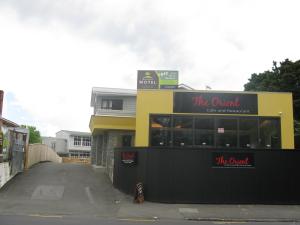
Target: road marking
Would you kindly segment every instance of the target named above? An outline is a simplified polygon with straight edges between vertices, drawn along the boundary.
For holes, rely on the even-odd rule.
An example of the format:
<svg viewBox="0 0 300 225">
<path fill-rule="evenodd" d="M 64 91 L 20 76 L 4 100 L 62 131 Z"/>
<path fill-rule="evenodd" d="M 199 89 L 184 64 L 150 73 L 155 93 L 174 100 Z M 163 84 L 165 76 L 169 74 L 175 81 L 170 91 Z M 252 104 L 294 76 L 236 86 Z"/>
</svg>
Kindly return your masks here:
<svg viewBox="0 0 300 225">
<path fill-rule="evenodd" d="M 49 218 L 63 218 L 63 216 L 59 215 L 47 215 L 35 214 L 31 214 L 28 216 L 32 217 L 36 217 Z"/>
<path fill-rule="evenodd" d="M 212 222 L 215 224 L 244 224 L 248 222 L 241 221 L 237 222 L 239 221 L 225 221 L 223 222 Z"/>
<path fill-rule="evenodd" d="M 87 187 L 89 186 L 85 187 L 85 191 L 89 201 L 92 205 L 96 206 L 96 202 L 95 202 L 89 187 Z"/>
<path fill-rule="evenodd" d="M 64 192 L 64 186 L 60 185 L 40 185 L 36 187 L 31 196 L 31 199 L 36 200 L 61 200 L 63 196 Z"/>
<path fill-rule="evenodd" d="M 198 214 L 199 212 L 197 208 L 180 208 L 178 209 L 180 213 L 194 214 Z"/>
<path fill-rule="evenodd" d="M 118 219 L 119 221 L 123 221 L 138 222 L 155 222 L 158 220 L 154 219 L 141 219 L 129 218 L 126 218 L 122 219 Z"/>
</svg>

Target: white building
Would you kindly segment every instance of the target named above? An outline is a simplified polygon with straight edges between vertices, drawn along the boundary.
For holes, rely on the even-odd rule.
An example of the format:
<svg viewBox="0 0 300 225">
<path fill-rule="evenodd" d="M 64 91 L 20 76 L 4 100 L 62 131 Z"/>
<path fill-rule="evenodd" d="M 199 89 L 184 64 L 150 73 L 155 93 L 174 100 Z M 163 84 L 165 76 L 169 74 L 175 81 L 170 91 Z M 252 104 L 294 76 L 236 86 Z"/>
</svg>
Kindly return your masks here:
<svg viewBox="0 0 300 225">
<path fill-rule="evenodd" d="M 45 144 L 55 150 L 59 155 L 68 157 L 81 158 L 88 158 L 90 157 L 91 147 L 91 134 L 87 132 L 71 131 L 65 130 L 61 130 L 56 133 L 56 137 L 43 137 L 42 139 L 42 143 Z"/>
<path fill-rule="evenodd" d="M 63 156 L 68 156 L 69 154 L 67 147 L 67 139 L 63 139 L 54 137 L 42 137 L 42 144 L 44 144 L 53 149 L 58 155 Z"/>
</svg>

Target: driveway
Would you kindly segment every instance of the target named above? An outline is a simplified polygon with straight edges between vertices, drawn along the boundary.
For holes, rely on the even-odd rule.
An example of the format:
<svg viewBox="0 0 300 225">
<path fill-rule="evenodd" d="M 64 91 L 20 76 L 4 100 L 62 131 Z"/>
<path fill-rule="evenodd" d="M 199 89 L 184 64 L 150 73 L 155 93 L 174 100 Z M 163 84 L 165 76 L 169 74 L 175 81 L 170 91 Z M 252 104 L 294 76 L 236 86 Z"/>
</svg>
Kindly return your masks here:
<svg viewBox="0 0 300 225">
<path fill-rule="evenodd" d="M 0 190 L 0 210 L 1 214 L 30 215 L 38 214 L 47 215 L 94 215 L 108 217 L 114 217 L 119 209 L 120 198 L 127 197 L 114 189 L 109 179 L 101 169 L 94 169 L 90 165 L 72 164 L 59 164 L 47 162 L 35 165 L 29 170 L 20 174 L 16 177 Z"/>
</svg>

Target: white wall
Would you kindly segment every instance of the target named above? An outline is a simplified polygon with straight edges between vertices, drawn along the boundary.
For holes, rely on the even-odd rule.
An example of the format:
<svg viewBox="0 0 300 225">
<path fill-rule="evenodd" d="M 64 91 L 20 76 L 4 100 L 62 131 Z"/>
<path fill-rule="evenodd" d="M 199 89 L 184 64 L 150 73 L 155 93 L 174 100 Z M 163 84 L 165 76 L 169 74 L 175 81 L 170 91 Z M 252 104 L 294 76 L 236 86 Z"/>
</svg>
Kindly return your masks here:
<svg viewBox="0 0 300 225">
<path fill-rule="evenodd" d="M 12 178 L 14 176 L 10 176 L 10 170 L 9 163 L 7 162 L 2 162 L 4 163 L 0 163 L 0 188 Z"/>
</svg>

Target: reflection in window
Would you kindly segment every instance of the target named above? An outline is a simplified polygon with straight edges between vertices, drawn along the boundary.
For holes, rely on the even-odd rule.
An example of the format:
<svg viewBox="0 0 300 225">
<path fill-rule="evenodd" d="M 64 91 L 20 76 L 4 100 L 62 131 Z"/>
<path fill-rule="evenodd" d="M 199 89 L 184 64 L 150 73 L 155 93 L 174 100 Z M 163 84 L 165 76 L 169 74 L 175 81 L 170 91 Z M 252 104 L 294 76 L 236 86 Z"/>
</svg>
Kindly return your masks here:
<svg viewBox="0 0 300 225">
<path fill-rule="evenodd" d="M 237 147 L 237 119 L 217 118 L 216 119 L 216 133 L 217 131 L 216 138 L 216 146 L 219 147 Z"/>
<path fill-rule="evenodd" d="M 170 146 L 172 145 L 171 138 L 171 117 L 169 116 L 152 116 L 151 119 L 151 125 L 150 125 L 152 129 L 151 130 L 151 146 Z"/>
<path fill-rule="evenodd" d="M 171 132 L 169 130 L 163 129 L 153 129 L 151 132 L 151 146 L 170 146 L 171 144 Z"/>
<path fill-rule="evenodd" d="M 150 119 L 150 137 L 149 141 L 151 146 L 186 146 L 230 148 L 281 148 L 280 123 L 280 118 L 256 117 L 248 117 L 204 116 L 171 115 L 152 115 Z"/>
<path fill-rule="evenodd" d="M 170 128 L 171 126 L 171 117 L 169 116 L 153 116 L 151 119 L 151 128 Z"/>
<path fill-rule="evenodd" d="M 262 118 L 259 120 L 260 136 L 260 146 L 263 148 L 281 148 L 280 131 L 280 121 L 279 119 L 267 118 Z"/>
<path fill-rule="evenodd" d="M 195 121 L 195 145 L 203 146 L 210 146 L 208 147 L 214 146 L 214 119 L 212 118 L 196 118 Z"/>
<path fill-rule="evenodd" d="M 191 117 L 174 117 L 173 124 L 174 124 L 173 128 L 173 142 L 174 146 L 191 146 L 193 143 L 193 118 Z"/>
<path fill-rule="evenodd" d="M 243 148 L 257 148 L 258 146 L 258 126 L 257 119 L 255 118 L 241 118 L 239 121 L 239 139 L 240 147 Z"/>
</svg>

